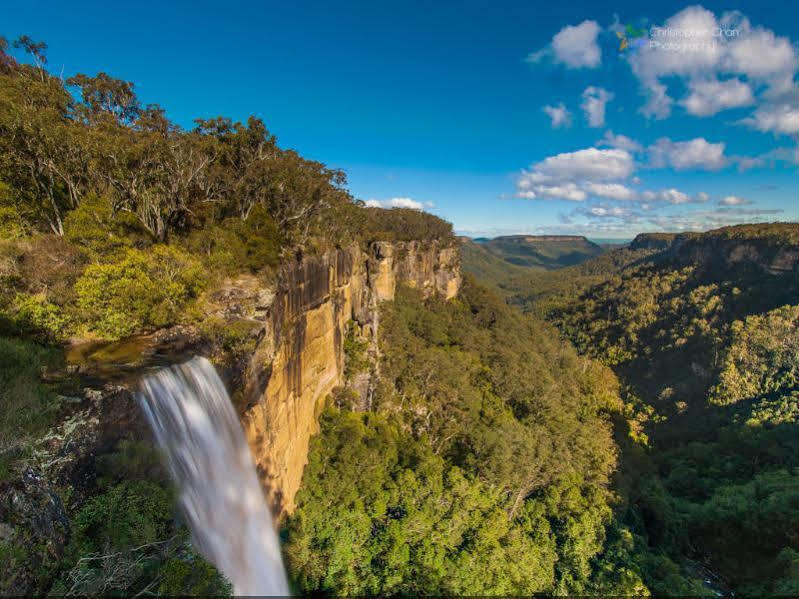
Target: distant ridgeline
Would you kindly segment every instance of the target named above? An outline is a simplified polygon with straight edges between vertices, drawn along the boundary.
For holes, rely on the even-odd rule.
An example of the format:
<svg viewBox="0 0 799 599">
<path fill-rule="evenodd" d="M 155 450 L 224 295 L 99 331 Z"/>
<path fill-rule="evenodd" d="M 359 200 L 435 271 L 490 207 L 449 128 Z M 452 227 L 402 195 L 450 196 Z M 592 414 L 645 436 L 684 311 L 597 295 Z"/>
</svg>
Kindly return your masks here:
<svg viewBox="0 0 799 599">
<path fill-rule="evenodd" d="M 496 262 L 494 258 L 513 265 L 542 269 L 556 269 L 578 264 L 603 252 L 603 248 L 582 236 L 548 236 L 514 235 L 492 238 L 461 238 L 463 245 L 464 266 L 467 271 L 480 271 L 480 263 Z"/>
<path fill-rule="evenodd" d="M 655 249 L 663 252 L 661 258 L 685 265 L 694 265 L 704 268 L 716 268 L 753 267 L 762 269 L 774 274 L 782 272 L 795 271 L 799 262 L 799 225 L 791 223 L 776 223 L 772 224 L 740 225 L 722 228 L 704 233 L 663 234 L 665 233 L 639 234 L 630 245 L 630 249 Z"/>
<path fill-rule="evenodd" d="M 799 511 L 799 286 L 799 223 L 735 225 L 703 233 L 637 235 L 629 247 L 611 251 L 575 267 L 511 281 L 510 301 L 547 317 L 584 353 L 610 365 L 621 380 L 630 421 L 630 439 L 622 447 L 619 514 L 638 540 L 638 556 L 664 555 L 681 565 L 670 574 L 643 569 L 647 586 L 675 592 L 685 574 L 700 574 L 715 591 L 732 591 L 741 595 L 796 595 L 799 591 Z"/>
</svg>

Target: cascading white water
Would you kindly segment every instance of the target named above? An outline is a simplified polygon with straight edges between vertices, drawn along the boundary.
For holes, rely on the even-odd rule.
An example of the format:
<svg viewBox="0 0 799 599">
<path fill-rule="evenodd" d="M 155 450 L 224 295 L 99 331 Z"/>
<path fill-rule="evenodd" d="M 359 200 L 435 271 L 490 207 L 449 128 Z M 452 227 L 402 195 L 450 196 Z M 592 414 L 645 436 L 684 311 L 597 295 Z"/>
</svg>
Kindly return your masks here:
<svg viewBox="0 0 799 599">
<path fill-rule="evenodd" d="M 190 527 L 195 547 L 225 574 L 232 583 L 236 595 L 288 595 L 289 591 L 277 538 L 241 427 L 224 386 L 211 363 L 202 357 L 196 357 L 183 364 L 164 369 L 144 379 L 138 399 L 159 444 L 165 452 L 171 474 L 179 489 L 181 506 Z"/>
</svg>

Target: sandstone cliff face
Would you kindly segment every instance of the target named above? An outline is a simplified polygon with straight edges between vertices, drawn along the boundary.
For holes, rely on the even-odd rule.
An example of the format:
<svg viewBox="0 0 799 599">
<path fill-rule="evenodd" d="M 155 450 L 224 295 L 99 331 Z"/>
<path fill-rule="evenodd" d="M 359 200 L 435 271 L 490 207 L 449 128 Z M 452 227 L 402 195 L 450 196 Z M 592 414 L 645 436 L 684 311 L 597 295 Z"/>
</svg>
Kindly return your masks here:
<svg viewBox="0 0 799 599">
<path fill-rule="evenodd" d="M 344 360 L 343 345 L 347 324 L 354 320 L 365 337 L 375 340 L 379 322 L 378 303 L 393 299 L 397 285 L 403 283 L 422 290 L 425 295 L 436 293 L 448 299 L 457 295 L 461 280 L 458 247 L 442 247 L 438 244 L 375 242 L 366 253 L 355 246 L 328 252 L 322 256 L 302 259 L 285 266 L 280 274 L 274 299 L 267 313 L 265 332 L 251 360 L 244 394 L 250 399 L 241 419 L 255 462 L 273 509 L 279 515 L 291 512 L 307 458 L 310 439 L 318 430 L 318 417 L 326 396 L 343 380 Z"/>
<path fill-rule="evenodd" d="M 668 251 L 670 256 L 681 262 L 695 263 L 707 269 L 730 268 L 741 265 L 751 265 L 771 274 L 796 273 L 799 269 L 799 246 L 785 243 L 777 243 L 770 238 L 744 240 L 736 239 L 695 237 L 686 235 L 678 235 L 672 243 Z"/>
<path fill-rule="evenodd" d="M 767 230 L 759 237 L 741 238 L 733 236 L 717 235 L 712 232 L 704 234 L 693 233 L 673 234 L 664 233 L 638 234 L 629 247 L 634 250 L 647 249 L 659 251 L 658 257 L 684 266 L 693 265 L 707 271 L 725 270 L 740 267 L 752 267 L 774 275 L 799 272 L 799 245 L 777 235 L 769 235 Z"/>
</svg>

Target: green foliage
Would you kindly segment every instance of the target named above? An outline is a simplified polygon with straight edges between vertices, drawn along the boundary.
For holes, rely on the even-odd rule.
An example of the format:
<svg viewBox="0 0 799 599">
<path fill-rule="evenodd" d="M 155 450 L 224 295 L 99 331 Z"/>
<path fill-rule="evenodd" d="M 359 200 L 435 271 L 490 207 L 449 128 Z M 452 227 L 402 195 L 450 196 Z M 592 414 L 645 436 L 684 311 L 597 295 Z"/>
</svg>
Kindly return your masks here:
<svg viewBox="0 0 799 599">
<path fill-rule="evenodd" d="M 480 249 L 513 265 L 536 268 L 553 269 L 576 265 L 602 253 L 601 247 L 583 237 L 567 236 L 537 236 L 516 235 L 499 237 L 492 239 L 479 239 L 474 242 Z M 470 241 L 463 244 L 470 245 Z"/>
<path fill-rule="evenodd" d="M 281 249 L 300 246 L 307 250 L 357 239 L 427 240 L 452 237 L 450 224 L 416 210 L 388 211 L 356 205 L 344 188 L 345 174 L 280 147 L 263 122 L 254 116 L 241 123 L 224 117 L 196 120 L 196 128 L 187 131 L 171 123 L 158 105 L 141 106 L 132 83 L 100 73 L 95 76 L 78 74 L 64 81 L 46 71 L 46 45 L 27 43 L 34 65 L 3 59 L 0 83 L 0 237 L 15 237 L 28 230 L 45 230 L 71 239 L 91 253 L 106 255 L 128 246 L 131 239 L 167 242 L 173 237 L 189 237 L 193 247 L 203 248 L 218 267 L 257 270 L 274 263 Z M 196 232 L 203 230 L 211 233 L 204 238 Z"/>
<path fill-rule="evenodd" d="M 255 333 L 262 325 L 251 320 L 241 320 L 231 321 L 214 316 L 210 316 L 199 323 L 198 328 L 201 333 L 215 349 L 214 360 L 226 366 L 233 366 L 242 360 L 246 360 L 256 349 L 258 339 Z"/>
<path fill-rule="evenodd" d="M 245 270 L 256 272 L 265 269 L 275 269 L 278 265 L 281 246 L 285 240 L 275 222 L 264 208 L 258 205 L 251 210 L 246 221 L 239 218 L 228 218 L 217 224 L 212 224 L 191 233 L 184 242 L 188 250 L 202 258 L 212 267 L 230 275 Z"/>
<path fill-rule="evenodd" d="M 765 474 L 760 474 L 744 484 L 719 487 L 708 502 L 690 512 L 690 531 L 697 541 L 713 555 L 718 566 L 748 594 L 773 594 L 776 587 L 782 586 L 787 582 L 780 579 L 785 573 L 774 567 L 775 557 L 777 562 L 794 561 L 786 558 L 794 549 L 799 528 L 799 474 L 784 471 L 776 471 Z M 794 586 L 798 580 L 794 571 L 792 577 Z"/>
<path fill-rule="evenodd" d="M 67 214 L 64 220 L 64 236 L 66 240 L 80 247 L 91 256 L 99 259 L 121 255 L 127 249 L 147 242 L 144 232 L 131 214 L 126 212 L 114 213 L 112 201 L 107 197 L 91 191 L 81 202 L 79 206 Z"/>
<path fill-rule="evenodd" d="M 625 587 L 644 591 L 634 563 L 625 577 L 597 579 L 596 560 L 605 547 L 605 529 L 612 515 L 605 486 L 615 463 L 615 449 L 606 415 L 621 408 L 615 379 L 607 368 L 576 355 L 547 326 L 509 309 L 494 295 L 467 279 L 460 300 L 423 300 L 417 291 L 401 287 L 393 304 L 384 305 L 380 331 L 380 377 L 371 412 L 359 413 L 330 409 L 322 416 L 322 432 L 314 439 L 295 511 L 286 526 L 288 562 L 301 592 L 364 594 L 503 594 L 616 592 Z M 354 406 L 339 393 L 337 405 Z"/>
<path fill-rule="evenodd" d="M 456 467 L 449 466 L 422 441 L 414 441 L 381 416 L 328 411 L 322 417 L 322 437 L 315 440 L 296 511 L 288 525 L 286 555 L 299 588 L 304 592 L 323 591 L 339 594 L 529 594 L 551 588 L 556 557 L 549 526 L 540 506 L 523 510 L 516 521 L 509 521 L 500 493 L 467 477 Z"/>
<path fill-rule="evenodd" d="M 0 240 L 7 239 L 14 239 L 22 237 L 26 234 L 25 222 L 19 212 L 19 208 L 14 201 L 13 196 L 14 192 L 9 186 L 0 181 Z"/>
<path fill-rule="evenodd" d="M 730 343 L 723 359 L 718 383 L 712 391 L 712 401 L 724 405 L 770 393 L 787 391 L 799 385 L 799 306 L 785 306 L 761 315 L 753 315 L 732 324 Z"/>
<path fill-rule="evenodd" d="M 451 223 L 420 210 L 401 208 L 394 208 L 389 210 L 371 207 L 356 207 L 360 228 L 359 236 L 366 241 L 382 240 L 395 241 L 419 241 L 442 240 L 445 244 L 454 242 Z"/>
<path fill-rule="evenodd" d="M 367 353 L 368 345 L 368 341 L 362 338 L 359 333 L 358 326 L 353 320 L 347 324 L 347 328 L 343 344 L 345 358 L 344 373 L 347 380 L 351 379 L 355 375 L 368 369 L 369 363 Z"/>
<path fill-rule="evenodd" d="M 119 262 L 90 264 L 75 285 L 78 297 L 77 305 L 83 320 L 89 329 L 104 337 L 112 339 L 124 337 L 141 330 L 161 327 L 176 322 L 187 302 L 196 297 L 203 285 L 204 273 L 199 263 L 189 255 L 172 246 L 156 245 L 146 252 L 129 248 Z"/>
<path fill-rule="evenodd" d="M 799 227 L 796 223 L 784 222 L 774 222 L 776 223 L 753 224 L 745 224 L 723 227 L 701 234 L 701 238 L 705 239 L 746 240 L 753 240 L 764 241 L 776 245 L 794 245 L 799 243 Z M 680 237 L 689 238 L 698 238 L 698 234 L 684 234 Z"/>
<path fill-rule="evenodd" d="M 0 330 L 6 334 L 12 334 L 30 338 L 45 343 L 50 343 L 62 340 L 67 337 L 72 328 L 71 319 L 63 312 L 62 308 L 50 302 L 44 293 L 35 294 L 17 293 L 6 309 L 0 313 Z"/>
<path fill-rule="evenodd" d="M 78 556 L 95 555 L 102 552 L 118 551 L 166 540 L 172 515 L 173 501 L 169 490 L 152 482 L 139 480 L 127 482 L 111 487 L 107 492 L 86 501 L 72 521 L 72 548 Z"/>
<path fill-rule="evenodd" d="M 707 233 L 635 240 L 635 250 L 614 250 L 596 260 L 638 252 L 640 259 L 620 262 L 593 281 L 570 269 L 539 275 L 531 310 L 547 315 L 582 351 L 612 366 L 623 382 L 631 425 L 629 434 L 636 439 L 646 438 L 650 449 L 644 453 L 631 438 L 623 442 L 622 470 L 618 479 L 621 502 L 616 511 L 621 522 L 636 539 L 629 555 L 654 593 L 699 594 L 709 589 L 696 586 L 695 578 L 714 580 L 710 588 L 744 594 L 771 594 L 796 584 L 787 552 L 795 524 L 782 510 L 793 503 L 793 470 L 799 466 L 796 341 L 799 288 L 793 276 L 774 274 L 758 264 L 730 260 L 740 239 L 757 252 L 759 262 L 769 264 L 778 251 L 795 248 L 797 225 L 777 224 L 727 228 Z"/>
<path fill-rule="evenodd" d="M 15 448 L 22 446 L 36 435 L 42 432 L 51 424 L 58 406 L 56 395 L 42 380 L 43 371 L 57 369 L 63 365 L 63 356 L 60 350 L 44 347 L 32 342 L 19 339 L 0 337 L 0 454 L 5 454 Z"/>
<path fill-rule="evenodd" d="M 762 398 L 753 404 L 749 415 L 745 422 L 749 427 L 774 427 L 785 424 L 794 424 L 799 422 L 799 391 L 792 391 L 791 393 L 774 397 L 769 396 Z"/>
<path fill-rule="evenodd" d="M 169 558 L 160 569 L 162 580 L 158 588 L 158 594 L 166 596 L 231 596 L 233 592 L 232 585 L 211 565 L 195 553 L 188 553 L 184 556 Z"/>
<path fill-rule="evenodd" d="M 148 594 L 229 596 L 232 592 L 230 584 L 209 564 L 191 548 L 186 530 L 175 521 L 175 499 L 169 479 L 156 448 L 149 442 L 124 440 L 111 452 L 97 457 L 96 466 L 98 487 L 96 493 L 76 507 L 76 512 L 70 516 L 71 538 L 56 571 L 57 578 L 50 590 L 50 594 L 99 594 L 122 595 Z"/>
<path fill-rule="evenodd" d="M 147 481 L 166 488 L 170 486 L 170 478 L 163 465 L 163 457 L 160 452 L 151 442 L 127 440 L 121 440 L 112 452 L 97 457 L 95 468 L 96 468 L 98 485 L 102 488 L 108 488 L 116 484 L 134 481 Z"/>
</svg>

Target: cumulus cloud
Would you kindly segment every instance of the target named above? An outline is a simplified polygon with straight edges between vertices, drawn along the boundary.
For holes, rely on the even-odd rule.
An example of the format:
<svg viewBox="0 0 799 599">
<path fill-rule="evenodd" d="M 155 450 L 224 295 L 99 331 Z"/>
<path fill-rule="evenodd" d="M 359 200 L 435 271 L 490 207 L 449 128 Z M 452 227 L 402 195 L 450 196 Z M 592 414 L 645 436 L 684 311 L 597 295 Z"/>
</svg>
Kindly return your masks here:
<svg viewBox="0 0 799 599">
<path fill-rule="evenodd" d="M 582 211 L 581 213 L 591 218 L 616 218 L 628 220 L 637 219 L 640 215 L 628 207 L 616 206 L 593 206 Z"/>
<path fill-rule="evenodd" d="M 417 210 L 423 210 L 426 205 L 409 197 L 398 197 L 385 200 L 369 199 L 364 202 L 367 207 L 388 208 L 405 208 Z M 427 202 L 428 207 L 432 205 Z"/>
<path fill-rule="evenodd" d="M 589 86 L 582 94 L 583 102 L 581 106 L 585 114 L 586 119 L 590 127 L 603 127 L 605 123 L 605 108 L 607 103 L 613 99 L 614 94 L 600 87 Z"/>
<path fill-rule="evenodd" d="M 737 10 L 723 14 L 719 25 L 725 29 L 737 29 L 741 33 L 724 46 L 726 51 L 722 59 L 722 67 L 729 71 L 743 73 L 752 78 L 766 81 L 773 87 L 778 89 L 783 86 L 795 71 L 799 62 L 794 47 L 787 38 L 776 36 L 773 32 L 762 27 L 753 27 L 748 19 Z"/>
<path fill-rule="evenodd" d="M 693 196 L 690 195 L 674 188 L 664 189 L 665 190 L 655 191 L 647 190 L 642 193 L 642 198 L 649 202 L 662 202 L 676 205 L 683 204 L 706 203 L 709 199 L 708 194 L 701 192 Z"/>
<path fill-rule="evenodd" d="M 629 63 L 640 84 L 647 101 L 640 111 L 648 117 L 661 118 L 669 117 L 674 101 L 663 81 L 675 77 L 680 78 L 687 86 L 689 94 L 679 102 L 690 113 L 699 116 L 708 116 L 730 108 L 735 108 L 753 104 L 753 87 L 766 88 L 766 96 L 774 97 L 791 91 L 794 87 L 793 79 L 799 62 L 796 51 L 790 40 L 762 27 L 754 27 L 745 16 L 736 11 L 724 13 L 720 17 L 700 6 L 690 6 L 680 11 L 665 21 L 662 27 L 652 27 L 649 31 L 649 42 L 630 55 Z"/>
<path fill-rule="evenodd" d="M 519 191 L 518 196 L 527 199 L 534 199 L 538 198 L 547 199 L 560 199 L 581 202 L 587 198 L 587 194 L 576 184 L 572 182 L 565 182 L 561 184 L 552 185 L 536 184 L 530 185 Z M 520 188 L 524 186 L 520 182 Z"/>
<path fill-rule="evenodd" d="M 550 117 L 552 128 L 568 127 L 571 123 L 571 114 L 562 102 L 555 106 L 546 105 L 541 109 Z"/>
<path fill-rule="evenodd" d="M 689 83 L 690 94 L 680 102 L 687 112 L 696 116 L 712 116 L 723 110 L 750 105 L 754 103 L 754 97 L 750 85 L 734 78 L 722 81 L 717 79 L 697 79 Z"/>
<path fill-rule="evenodd" d="M 518 184 L 523 187 L 529 187 L 536 184 L 547 184 L 578 180 L 605 181 L 617 179 L 626 179 L 632 174 L 634 167 L 632 156 L 627 151 L 619 149 L 608 149 L 588 148 L 573 152 L 561 153 L 547 158 L 531 166 L 530 170 L 523 172 Z"/>
<path fill-rule="evenodd" d="M 629 201 L 637 199 L 638 195 L 636 191 L 620 183 L 606 183 L 588 182 L 585 186 L 588 192 L 595 196 L 610 199 L 622 201 Z"/>
<path fill-rule="evenodd" d="M 547 57 L 551 57 L 554 62 L 562 64 L 569 68 L 595 68 L 601 63 L 601 50 L 597 42 L 597 37 L 600 31 L 598 23 L 592 20 L 586 20 L 578 25 L 565 27 L 556 34 L 549 45 L 543 49 L 529 55 L 527 61 L 536 63 Z"/>
<path fill-rule="evenodd" d="M 529 170 L 523 171 L 517 182 L 517 197 L 529 199 L 562 199 L 581 202 L 587 199 L 588 194 L 600 190 L 608 194 L 622 194 L 621 186 L 599 186 L 600 183 L 626 179 L 632 174 L 634 166 L 632 157 L 626 150 L 589 148 L 573 152 L 557 154 L 532 165 Z"/>
<path fill-rule="evenodd" d="M 778 162 L 789 163 L 797 162 L 795 156 L 795 149 L 787 147 L 778 147 L 764 153 L 754 156 L 730 156 L 729 161 L 737 165 L 739 171 L 743 172 L 752 168 L 769 166 L 768 167 L 774 168 Z"/>
<path fill-rule="evenodd" d="M 719 200 L 718 204 L 722 206 L 738 206 L 751 204 L 750 201 L 739 196 L 729 195 Z"/>
<path fill-rule="evenodd" d="M 760 107 L 749 117 L 741 120 L 740 123 L 747 125 L 762 132 L 771 132 L 791 135 L 795 135 L 799 134 L 799 102 L 795 103 L 789 102 L 781 102 L 779 103 L 770 103 Z"/>
<path fill-rule="evenodd" d="M 606 130 L 602 138 L 597 143 L 597 145 L 621 149 L 631 153 L 638 153 L 643 151 L 643 146 L 638 142 L 624 135 L 616 135 L 610 130 Z"/>
<path fill-rule="evenodd" d="M 670 166 L 678 170 L 694 169 L 717 170 L 724 167 L 728 161 L 724 154 L 725 146 L 724 142 L 711 143 L 703 138 L 696 138 L 692 140 L 675 142 L 668 138 L 660 138 L 657 142 L 648 148 L 651 165 L 659 168 Z"/>
</svg>

